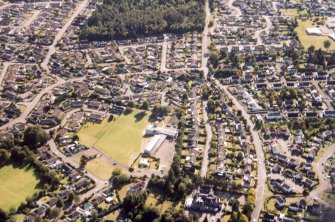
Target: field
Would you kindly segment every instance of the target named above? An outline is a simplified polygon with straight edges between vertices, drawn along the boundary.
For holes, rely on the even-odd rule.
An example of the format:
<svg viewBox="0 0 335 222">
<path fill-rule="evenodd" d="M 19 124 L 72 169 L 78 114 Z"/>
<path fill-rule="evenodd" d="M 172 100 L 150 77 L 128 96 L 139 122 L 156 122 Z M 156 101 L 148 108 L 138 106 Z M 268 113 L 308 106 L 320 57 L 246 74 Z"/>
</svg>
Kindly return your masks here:
<svg viewBox="0 0 335 222">
<path fill-rule="evenodd" d="M 8 165 L 0 168 L 0 192 L 1 196 L 0 201 L 0 208 L 8 212 L 12 208 L 17 208 L 20 204 L 26 200 L 26 197 L 31 196 L 40 190 L 37 187 L 39 181 L 34 175 L 34 170 L 30 168 L 15 168 L 11 165 Z"/>
<path fill-rule="evenodd" d="M 106 180 L 110 178 L 114 169 L 117 168 L 111 163 L 103 156 L 102 157 L 98 157 L 92 160 L 88 161 L 85 167 L 85 169 L 89 172 L 93 174 L 101 179 Z M 79 163 L 80 161 L 80 155 L 77 155 L 74 160 Z"/>
<path fill-rule="evenodd" d="M 335 42 L 333 41 L 329 38 L 325 36 L 320 36 L 308 35 L 306 32 L 306 28 L 316 27 L 315 26 L 311 21 L 304 21 L 298 20 L 298 26 L 295 30 L 297 33 L 299 39 L 304 48 L 306 49 L 312 45 L 314 45 L 316 50 L 320 48 L 324 50 L 327 50 L 323 47 L 323 43 L 325 40 L 329 40 L 331 43 L 329 50 L 335 50 Z"/>
<path fill-rule="evenodd" d="M 132 160 L 134 160 L 141 151 L 141 143 L 144 130 L 148 126 L 149 120 L 150 112 L 144 113 L 138 110 L 135 110 L 129 114 L 118 117 L 114 120 L 110 122 L 105 118 L 101 124 L 93 123 L 88 123 L 82 127 L 78 133 L 79 138 L 81 143 L 89 147 L 93 147 L 93 146 L 103 152 L 117 162 L 129 166 Z"/>
</svg>

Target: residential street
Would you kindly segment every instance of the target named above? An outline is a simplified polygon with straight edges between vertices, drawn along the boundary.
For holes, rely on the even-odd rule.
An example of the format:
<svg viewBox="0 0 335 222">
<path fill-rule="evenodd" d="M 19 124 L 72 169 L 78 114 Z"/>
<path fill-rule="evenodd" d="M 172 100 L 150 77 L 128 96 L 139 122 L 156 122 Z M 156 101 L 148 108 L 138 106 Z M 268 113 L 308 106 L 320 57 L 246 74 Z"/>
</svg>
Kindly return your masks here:
<svg viewBox="0 0 335 222">
<path fill-rule="evenodd" d="M 218 80 L 215 80 L 215 82 L 220 89 L 224 91 L 233 102 L 234 105 L 242 112 L 242 116 L 247 120 L 247 124 L 250 128 L 251 133 L 253 138 L 253 142 L 255 146 L 256 150 L 256 154 L 258 162 L 257 175 L 256 201 L 256 206 L 251 217 L 252 221 L 254 220 L 257 221 L 259 217 L 261 209 L 262 209 L 263 203 L 264 190 L 266 185 L 266 174 L 265 161 L 262 142 L 259 136 L 257 131 L 253 130 L 254 129 L 254 125 L 250 118 L 250 116 L 245 110 L 243 106 L 239 103 L 235 97 L 231 95 L 229 91 L 227 90 L 227 86 L 223 86 Z"/>
<path fill-rule="evenodd" d="M 310 200 L 316 199 L 327 207 L 334 208 L 335 210 L 335 205 L 329 203 L 321 199 L 320 196 L 322 193 L 328 189 L 331 189 L 331 186 L 329 182 L 329 179 L 325 180 L 325 178 L 327 175 L 324 171 L 324 165 L 328 158 L 329 158 L 335 155 L 335 143 L 331 145 L 326 149 L 326 150 L 321 156 L 319 160 L 313 162 L 313 169 L 315 169 L 316 173 L 316 174 L 319 178 L 320 183 L 317 187 L 317 188 L 311 191 L 309 196 L 308 197 L 309 201 Z"/>
<path fill-rule="evenodd" d="M 205 124 L 206 136 L 207 134 L 206 140 L 205 147 L 203 151 L 203 160 L 200 175 L 202 177 L 206 177 L 208 166 L 208 151 L 210 148 L 211 141 L 212 137 L 212 132 L 211 127 L 208 121 L 207 104 L 207 103 L 205 100 L 203 103 L 203 119 Z"/>
<path fill-rule="evenodd" d="M 54 39 L 53 43 L 48 48 L 48 52 L 43 61 L 40 65 L 48 74 L 49 72 L 48 63 L 53 53 L 54 55 L 55 51 L 55 47 L 64 34 L 68 28 L 72 23 L 76 17 L 80 14 L 80 12 L 84 10 L 88 3 L 88 0 L 83 0 L 80 4 L 75 11 L 67 21 L 65 25 L 62 28 L 57 34 Z"/>
</svg>

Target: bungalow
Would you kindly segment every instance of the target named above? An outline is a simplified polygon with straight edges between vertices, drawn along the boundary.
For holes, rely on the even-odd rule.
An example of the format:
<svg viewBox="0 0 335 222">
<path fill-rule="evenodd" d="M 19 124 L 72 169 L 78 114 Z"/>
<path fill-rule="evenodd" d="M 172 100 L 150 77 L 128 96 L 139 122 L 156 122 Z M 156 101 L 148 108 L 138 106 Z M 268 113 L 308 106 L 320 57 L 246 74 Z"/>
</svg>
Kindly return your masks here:
<svg viewBox="0 0 335 222">
<path fill-rule="evenodd" d="M 291 203 L 289 206 L 289 211 L 296 212 L 301 212 L 303 209 L 301 206 L 296 203 Z"/>
<path fill-rule="evenodd" d="M 289 109 L 296 108 L 296 102 L 295 102 L 292 100 L 286 100 L 283 102 L 283 106 L 285 109 Z"/>
<path fill-rule="evenodd" d="M 323 118 L 335 118 L 335 111 L 324 111 Z"/>
<path fill-rule="evenodd" d="M 76 190 L 78 190 L 85 187 L 91 183 L 87 180 L 88 179 L 83 178 L 77 182 L 73 185 Z"/>
<path fill-rule="evenodd" d="M 290 119 L 296 119 L 300 118 L 300 113 L 298 112 L 288 112 L 287 114 L 287 118 Z"/>
<path fill-rule="evenodd" d="M 104 115 L 97 113 L 91 113 L 88 118 L 88 120 L 93 122 L 100 123 L 101 123 L 104 118 Z"/>
<path fill-rule="evenodd" d="M 266 119 L 269 120 L 281 120 L 282 118 L 282 114 L 279 112 L 270 112 L 266 115 Z"/>
<path fill-rule="evenodd" d="M 285 207 L 286 200 L 284 196 L 276 196 L 275 203 L 276 207 L 281 209 Z"/>
<path fill-rule="evenodd" d="M 100 106 L 101 106 L 101 102 L 97 101 L 90 101 L 88 104 L 88 108 L 91 109 L 99 110 Z"/>
<path fill-rule="evenodd" d="M 111 110 L 111 112 L 112 114 L 121 115 L 125 109 L 125 107 L 114 105 L 112 105 Z"/>
<path fill-rule="evenodd" d="M 268 213 L 264 213 L 263 218 L 263 220 L 261 221 L 266 222 L 275 222 L 276 221 L 275 216 L 274 214 Z"/>
<path fill-rule="evenodd" d="M 280 188 L 285 192 L 283 193 L 291 193 L 292 192 L 292 188 L 287 184 L 284 182 L 285 183 L 281 184 Z"/>
<path fill-rule="evenodd" d="M 305 112 L 305 118 L 317 118 L 319 115 L 317 112 Z"/>
<path fill-rule="evenodd" d="M 72 107 L 75 108 L 80 108 L 84 105 L 84 101 L 80 100 L 75 100 L 77 101 L 72 101 L 71 104 Z"/>
</svg>

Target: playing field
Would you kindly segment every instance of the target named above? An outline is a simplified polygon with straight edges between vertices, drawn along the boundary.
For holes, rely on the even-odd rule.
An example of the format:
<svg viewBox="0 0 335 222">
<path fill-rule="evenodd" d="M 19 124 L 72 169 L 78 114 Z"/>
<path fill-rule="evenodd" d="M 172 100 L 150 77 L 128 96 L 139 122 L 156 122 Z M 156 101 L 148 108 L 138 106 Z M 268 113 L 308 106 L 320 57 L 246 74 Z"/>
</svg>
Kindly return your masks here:
<svg viewBox="0 0 335 222">
<path fill-rule="evenodd" d="M 298 20 L 298 26 L 295 30 L 297 33 L 299 39 L 304 48 L 306 49 L 312 45 L 314 45 L 316 50 L 320 48 L 324 50 L 326 50 L 323 45 L 325 40 L 329 40 L 331 43 L 331 45 L 329 49 L 327 50 L 335 50 L 335 42 L 328 37 L 326 36 L 321 36 L 309 35 L 306 33 L 306 29 L 308 28 L 315 27 L 311 21 L 304 21 Z"/>
<path fill-rule="evenodd" d="M 0 208 L 8 212 L 12 208 L 17 208 L 21 203 L 26 201 L 26 197 L 31 196 L 40 190 L 36 187 L 39 181 L 34 175 L 34 170 L 27 168 L 15 168 L 11 165 L 8 165 L 1 168 L 0 169 Z"/>
<path fill-rule="evenodd" d="M 114 121 L 108 122 L 106 118 L 101 124 L 93 123 L 88 123 L 82 127 L 78 133 L 79 138 L 81 143 L 89 147 L 95 147 L 111 157 L 115 161 L 128 166 L 132 163 L 130 162 L 135 159 L 140 152 L 141 148 L 141 142 L 144 130 L 147 127 L 150 114 L 148 111 L 146 114 L 138 110 L 134 110 L 132 113 L 118 117 Z"/>
</svg>

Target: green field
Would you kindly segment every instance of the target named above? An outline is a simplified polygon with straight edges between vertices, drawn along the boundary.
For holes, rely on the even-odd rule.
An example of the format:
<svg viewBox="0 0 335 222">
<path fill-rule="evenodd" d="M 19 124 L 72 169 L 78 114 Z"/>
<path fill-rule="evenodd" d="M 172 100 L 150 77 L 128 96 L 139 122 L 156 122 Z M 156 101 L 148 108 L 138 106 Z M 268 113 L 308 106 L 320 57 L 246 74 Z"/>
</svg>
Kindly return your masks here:
<svg viewBox="0 0 335 222">
<path fill-rule="evenodd" d="M 298 20 L 298 26 L 295 30 L 297 33 L 299 39 L 304 48 L 306 49 L 312 45 L 316 46 L 315 47 L 315 49 L 317 49 L 321 48 L 322 50 L 326 50 L 323 46 L 323 44 L 325 40 L 329 40 L 331 43 L 331 45 L 329 49 L 327 50 L 335 50 L 335 42 L 328 37 L 326 36 L 319 36 L 309 35 L 306 33 L 306 29 L 308 28 L 315 27 L 311 21 L 306 21 Z"/>
<path fill-rule="evenodd" d="M 129 114 L 118 117 L 113 121 L 109 122 L 105 118 L 101 124 L 93 123 L 88 123 L 81 128 L 78 133 L 79 138 L 81 143 L 89 147 L 95 147 L 111 157 L 114 160 L 122 164 L 129 166 L 132 160 L 134 160 L 141 151 L 141 142 L 143 133 L 149 122 L 150 113 L 148 111 L 146 114 L 139 110 L 135 110 Z"/>
<path fill-rule="evenodd" d="M 28 196 L 32 196 L 32 195 L 40 190 L 37 187 L 39 180 L 35 177 L 33 169 L 25 167 L 26 168 L 15 168 L 11 165 L 8 165 L 0 168 L 0 192 L 1 196 L 0 201 L 0 208 L 8 212 L 12 208 L 17 208 L 21 203 L 25 201 Z"/>
</svg>

